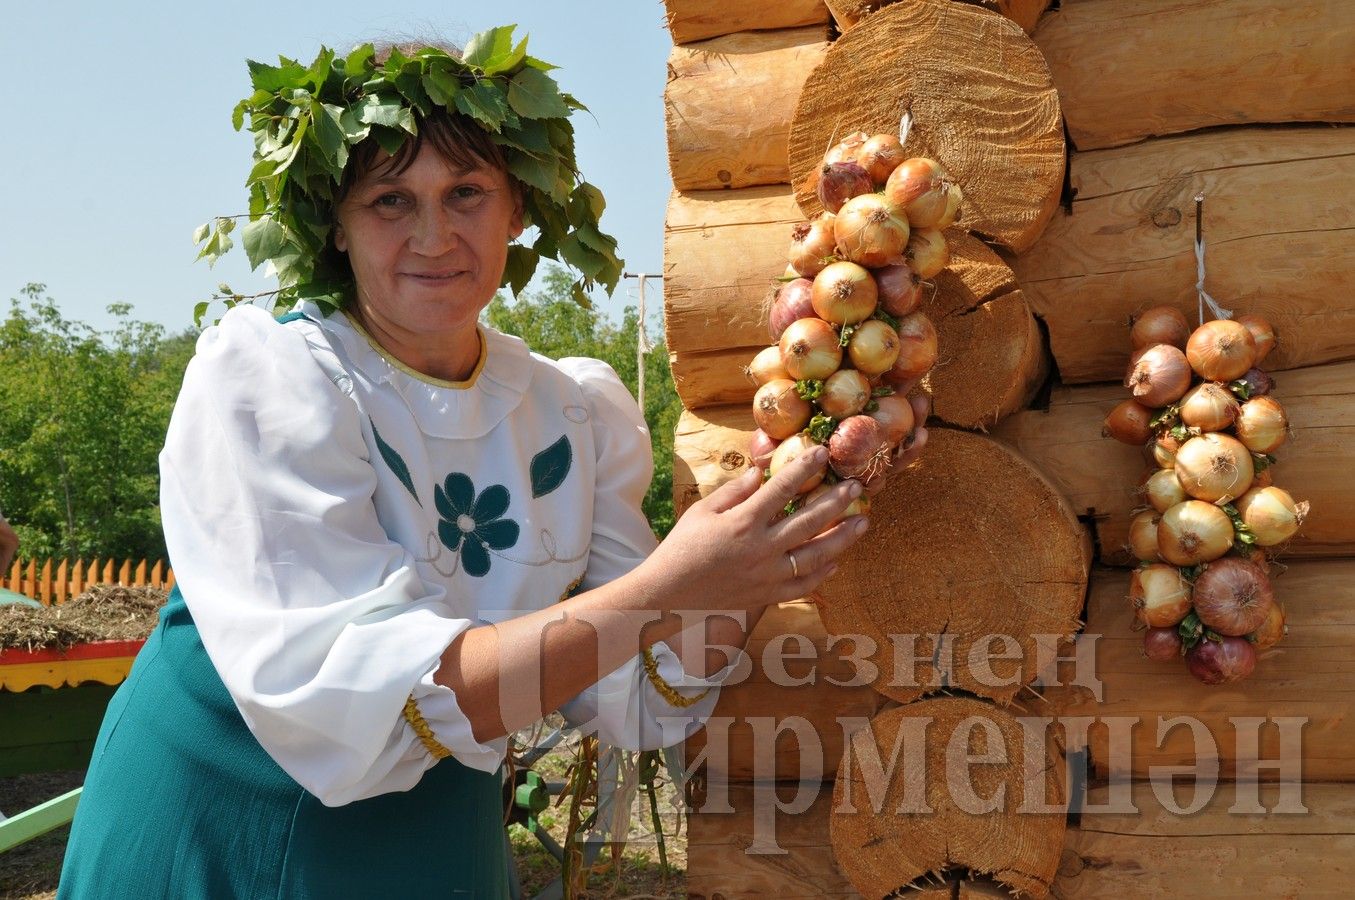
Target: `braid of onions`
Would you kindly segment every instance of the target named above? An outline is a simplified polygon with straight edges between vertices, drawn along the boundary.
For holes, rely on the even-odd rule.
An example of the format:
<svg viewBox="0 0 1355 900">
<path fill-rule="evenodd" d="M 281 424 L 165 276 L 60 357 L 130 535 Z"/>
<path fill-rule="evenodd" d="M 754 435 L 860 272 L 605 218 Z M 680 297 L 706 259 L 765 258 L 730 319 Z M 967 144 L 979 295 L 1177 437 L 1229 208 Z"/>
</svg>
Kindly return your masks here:
<svg viewBox="0 0 1355 900">
<path fill-rule="evenodd" d="M 1131 355 L 1124 382 L 1133 396 L 1116 405 L 1105 418 L 1103 436 L 1143 447 L 1151 468 L 1138 486 L 1144 502 L 1133 510 L 1128 548 L 1136 561 L 1129 594 L 1137 625 L 1145 629 L 1144 654 L 1156 661 L 1183 659 L 1190 674 L 1205 684 L 1235 683 L 1253 674 L 1260 652 L 1276 645 L 1287 633 L 1283 608 L 1276 600 L 1269 576 L 1271 559 L 1298 531 L 1310 508 L 1273 483 L 1274 452 L 1286 442 L 1290 428 L 1283 405 L 1272 394 L 1274 380 L 1259 367 L 1278 342 L 1274 328 L 1260 315 L 1208 321 L 1191 331 L 1184 314 L 1174 307 L 1160 306 L 1143 311 L 1131 321 Z"/>
<path fill-rule="evenodd" d="M 882 489 L 898 448 L 910 442 L 918 425 L 907 396 L 929 374 L 938 357 L 938 336 L 933 322 L 919 309 L 928 285 L 951 261 L 943 230 L 961 219 L 962 190 L 936 160 L 907 157 L 897 135 L 855 132 L 829 149 L 811 178 L 824 213 L 792 229 L 786 271 L 767 311 L 772 346 L 758 353 L 744 370 L 758 387 L 753 409 L 756 425 L 747 457 L 769 477 L 811 446 L 826 444 L 830 453 L 826 471 L 800 486 L 800 496 L 787 507 L 790 513 L 841 479 L 859 479 L 866 488 L 844 515 L 868 513 L 871 496 Z"/>
</svg>

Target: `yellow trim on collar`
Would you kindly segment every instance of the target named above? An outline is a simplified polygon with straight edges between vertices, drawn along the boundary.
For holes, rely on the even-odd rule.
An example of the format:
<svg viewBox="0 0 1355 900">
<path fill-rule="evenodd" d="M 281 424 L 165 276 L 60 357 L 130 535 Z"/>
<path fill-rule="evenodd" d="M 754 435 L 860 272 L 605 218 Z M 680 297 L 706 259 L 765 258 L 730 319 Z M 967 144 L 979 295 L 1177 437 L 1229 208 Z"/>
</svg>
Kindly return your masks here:
<svg viewBox="0 0 1355 900">
<path fill-rule="evenodd" d="M 395 357 L 374 338 L 370 334 L 353 315 L 344 309 L 344 315 L 355 331 L 365 339 L 375 352 L 396 369 L 417 380 L 441 388 L 464 390 L 472 388 L 486 365 L 488 353 L 485 335 L 477 324 L 476 331 L 479 344 L 479 355 L 477 363 L 469 377 L 463 381 L 451 381 L 437 378 L 418 371 L 407 365 Z"/>
</svg>

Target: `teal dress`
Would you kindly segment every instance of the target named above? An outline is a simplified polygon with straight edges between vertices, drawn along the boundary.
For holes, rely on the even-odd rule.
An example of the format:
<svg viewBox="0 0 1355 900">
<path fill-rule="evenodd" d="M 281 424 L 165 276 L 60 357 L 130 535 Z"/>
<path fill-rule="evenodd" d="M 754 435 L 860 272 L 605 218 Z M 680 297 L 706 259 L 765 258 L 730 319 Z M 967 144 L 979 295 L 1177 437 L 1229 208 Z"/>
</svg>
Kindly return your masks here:
<svg viewBox="0 0 1355 900">
<path fill-rule="evenodd" d="M 208 657 L 177 587 L 128 677 L 111 701 L 97 742 L 67 848 L 58 897 L 62 900 L 108 900 L 112 898 L 326 898 L 472 897 L 493 900 L 509 896 L 501 779 L 446 758 L 428 771 L 413 789 L 328 808 L 294 781 L 266 753 L 247 728 Z"/>
</svg>

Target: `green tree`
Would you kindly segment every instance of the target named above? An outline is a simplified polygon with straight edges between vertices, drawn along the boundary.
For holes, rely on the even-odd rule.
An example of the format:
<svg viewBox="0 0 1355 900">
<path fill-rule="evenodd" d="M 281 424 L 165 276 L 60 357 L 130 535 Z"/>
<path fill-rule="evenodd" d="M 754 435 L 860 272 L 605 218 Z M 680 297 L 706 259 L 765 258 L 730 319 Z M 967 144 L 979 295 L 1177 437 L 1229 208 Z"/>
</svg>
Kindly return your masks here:
<svg viewBox="0 0 1355 900">
<path fill-rule="evenodd" d="M 100 333 L 87 324 L 65 318 L 41 284 L 30 284 L 21 292 L 27 303 L 13 298 L 8 316 L 0 324 L 0 499 L 21 540 L 22 558 L 65 557 L 163 558 L 165 553 L 158 508 L 158 456 L 178 388 L 194 344 L 191 332 L 167 338 L 159 325 L 133 320 L 126 303 L 109 307 L 118 324 L 110 333 Z"/>
<path fill-rule="evenodd" d="M 571 356 L 594 357 L 610 364 L 634 397 L 638 392 L 637 344 L 641 326 L 636 308 L 626 307 L 618 324 L 596 309 L 585 309 L 573 301 L 570 294 L 571 278 L 563 269 L 552 268 L 545 273 L 543 290 L 529 291 L 512 303 L 499 293 L 484 312 L 487 324 L 500 331 L 520 337 L 535 351 L 553 359 Z M 649 426 L 655 463 L 653 480 L 644 501 L 644 510 L 654 531 L 662 538 L 675 524 L 672 495 L 672 439 L 682 408 L 673 384 L 665 347 L 657 340 L 654 348 L 645 358 L 645 391 L 644 416 Z"/>
</svg>

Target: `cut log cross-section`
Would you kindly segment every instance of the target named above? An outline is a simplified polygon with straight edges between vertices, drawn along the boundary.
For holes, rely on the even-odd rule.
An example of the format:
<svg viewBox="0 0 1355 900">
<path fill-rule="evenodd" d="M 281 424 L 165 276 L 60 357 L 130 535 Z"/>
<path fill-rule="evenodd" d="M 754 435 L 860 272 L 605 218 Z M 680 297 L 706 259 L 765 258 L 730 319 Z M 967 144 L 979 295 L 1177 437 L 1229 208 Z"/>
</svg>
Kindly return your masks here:
<svg viewBox="0 0 1355 900">
<path fill-rule="evenodd" d="M 667 23 L 675 43 L 681 44 L 744 31 L 782 29 L 819 24 L 827 25 L 831 18 L 823 0 L 780 0 L 772 4 L 764 0 L 665 0 Z"/>
<path fill-rule="evenodd" d="M 912 0 L 881 9 L 834 43 L 803 87 L 790 133 L 789 156 L 792 183 L 798 185 L 820 165 L 823 154 L 834 141 L 851 132 L 897 132 L 902 112 L 910 110 L 914 121 L 905 149 L 910 155 L 936 158 L 965 191 L 962 226 L 1020 253 L 1034 244 L 1055 210 L 1064 179 L 1065 146 L 1057 95 L 1040 51 L 1016 24 L 995 12 L 945 0 Z M 808 218 L 822 210 L 815 194 L 801 186 L 798 199 Z"/>
<path fill-rule="evenodd" d="M 1051 0 L 963 0 L 963 2 L 973 2 L 999 13 L 1013 20 L 1028 34 L 1033 34 L 1041 15 L 1049 8 Z M 857 25 L 869 14 L 899 0 L 825 0 L 839 30 L 845 33 Z"/>
<path fill-rule="evenodd" d="M 786 147 L 792 115 L 803 83 L 828 46 L 821 26 L 768 32 L 746 32 L 674 48 L 668 63 L 669 82 L 665 92 L 665 114 L 670 169 L 675 187 L 683 191 L 733 188 L 790 182 Z"/>
</svg>

